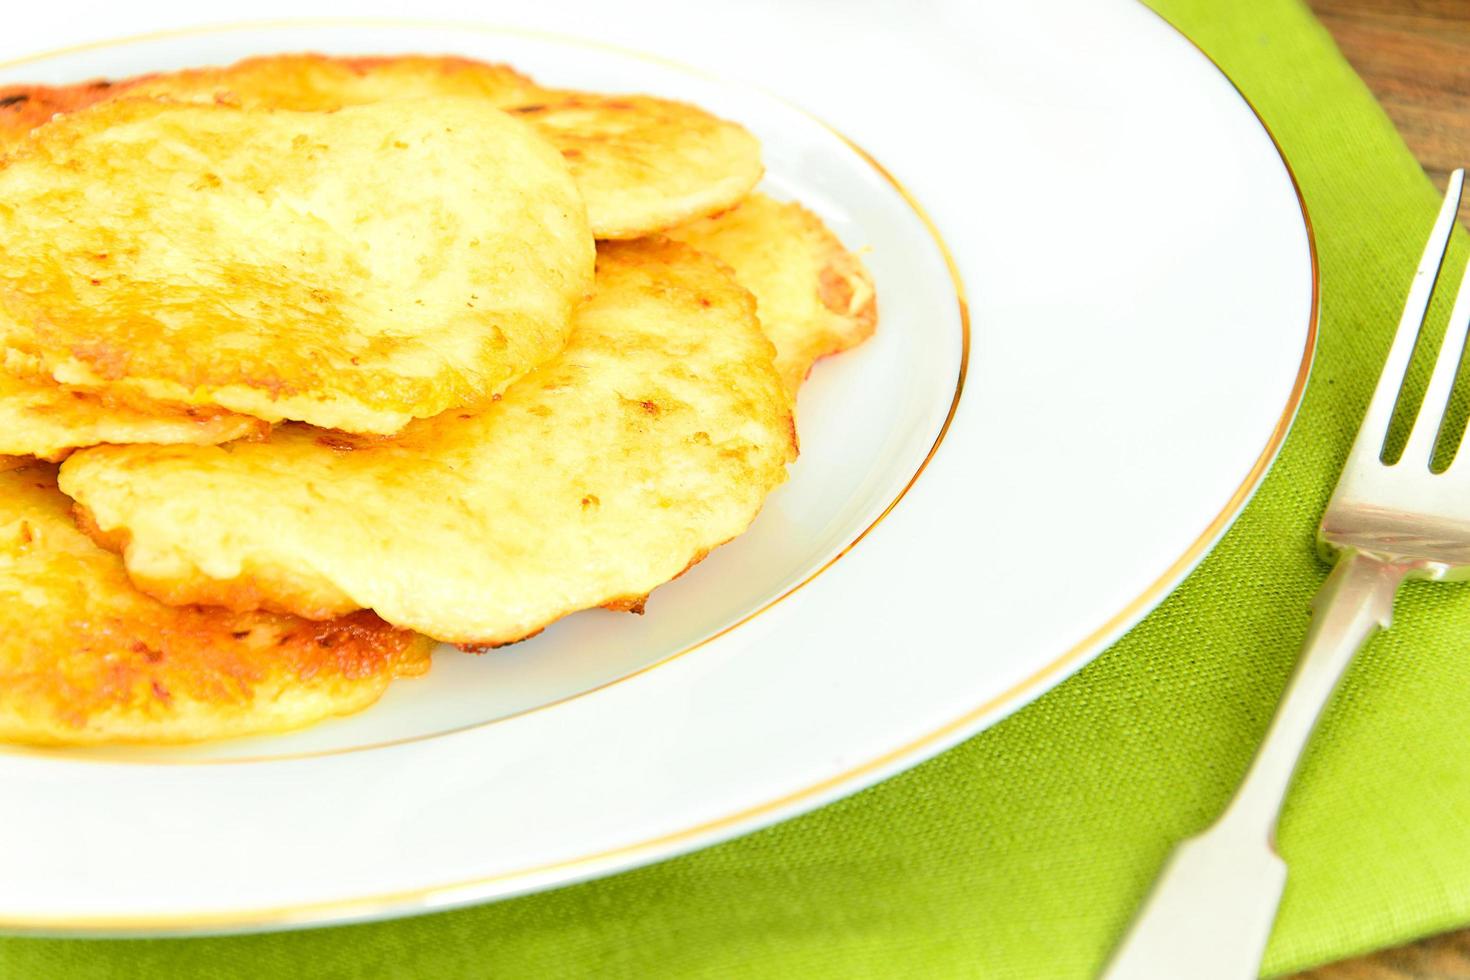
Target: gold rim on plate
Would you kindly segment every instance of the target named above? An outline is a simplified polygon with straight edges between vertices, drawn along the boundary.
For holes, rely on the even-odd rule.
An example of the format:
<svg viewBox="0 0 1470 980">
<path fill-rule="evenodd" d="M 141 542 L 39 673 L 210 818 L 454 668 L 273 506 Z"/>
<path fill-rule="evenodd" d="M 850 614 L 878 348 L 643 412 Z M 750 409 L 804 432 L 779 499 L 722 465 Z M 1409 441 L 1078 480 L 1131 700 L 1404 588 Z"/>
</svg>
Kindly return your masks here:
<svg viewBox="0 0 1470 980">
<path fill-rule="evenodd" d="M 1141 594 L 1062 654 L 1011 687 L 934 730 L 856 766 L 785 795 L 683 829 L 595 853 L 473 879 L 376 895 L 271 908 L 222 911 L 192 915 L 0 916 L 0 930 L 56 934 L 172 934 L 296 927 L 438 911 L 584 880 L 632 867 L 652 855 L 671 857 L 814 807 L 835 790 L 855 791 L 877 780 L 885 771 L 918 764 L 977 727 L 989 714 L 1037 694 L 1069 668 L 1075 668 L 1169 593 L 1241 512 L 1282 446 L 1305 391 L 1317 342 L 1320 281 L 1315 235 L 1299 183 L 1276 138 L 1255 107 L 1218 63 L 1160 14 L 1158 18 L 1199 52 L 1232 87 L 1271 141 L 1296 195 L 1307 240 L 1311 275 L 1311 300 L 1304 350 L 1287 402 L 1266 444 L 1224 506 L 1193 541 Z M 964 385 L 970 347 L 969 312 L 957 264 L 931 218 L 908 190 L 870 154 L 827 123 L 794 106 L 841 139 L 895 189 L 924 224 L 944 258 L 955 287 L 962 333 L 962 356 L 955 394 L 940 432 L 916 472 L 880 515 L 834 557 L 785 593 L 711 637 L 608 684 L 573 696 L 581 697 L 664 665 L 744 624 L 804 586 L 846 554 L 895 508 L 932 460 L 955 415 Z M 260 22 L 161 32 L 75 46 L 0 63 L 2 69 L 76 52 L 161 39 L 277 27 L 366 26 L 433 27 L 532 37 L 609 51 L 667 65 L 710 79 L 718 76 L 671 60 L 606 44 L 543 32 L 486 25 L 424 20 L 355 19 Z M 306 754 L 333 755 L 445 736 L 449 731 L 389 743 Z M 179 760 L 179 764 L 213 764 L 298 758 L 291 755 L 261 759 Z M 40 750 L 12 750 L 27 755 L 76 759 Z M 479 728 L 515 715 L 468 727 Z"/>
</svg>

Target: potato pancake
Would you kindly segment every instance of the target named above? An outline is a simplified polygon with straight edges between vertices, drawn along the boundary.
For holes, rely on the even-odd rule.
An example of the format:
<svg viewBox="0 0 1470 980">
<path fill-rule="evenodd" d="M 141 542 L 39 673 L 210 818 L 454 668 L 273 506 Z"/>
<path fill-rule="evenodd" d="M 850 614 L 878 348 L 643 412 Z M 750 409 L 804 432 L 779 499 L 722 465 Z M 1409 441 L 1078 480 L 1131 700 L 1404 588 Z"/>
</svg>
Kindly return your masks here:
<svg viewBox="0 0 1470 980">
<path fill-rule="evenodd" d="M 59 460 L 74 448 L 102 444 L 215 444 L 240 438 L 261 437 L 270 429 L 266 422 L 246 416 L 200 409 L 144 411 L 111 403 L 94 393 L 65 389 L 52 383 L 23 380 L 0 373 L 0 454 L 34 456 L 46 460 Z"/>
<path fill-rule="evenodd" d="M 763 174 L 759 143 L 745 128 L 687 104 L 645 96 L 611 96 L 545 89 L 510 68 L 452 56 L 333 57 L 316 54 L 288 54 L 250 58 L 227 67 L 193 69 L 117 83 L 117 91 L 182 100 L 204 100 L 247 106 L 319 111 L 386 100 L 435 96 L 477 96 L 524 118 L 562 153 L 586 203 L 591 229 L 600 240 L 641 237 L 732 206 L 748 193 Z"/>
<path fill-rule="evenodd" d="M 737 280 L 755 295 L 760 323 L 776 347 L 776 365 L 789 390 L 794 394 L 819 358 L 854 347 L 872 335 L 877 321 L 876 299 L 871 279 L 859 259 L 845 248 L 819 218 L 795 202 L 779 202 L 761 194 L 753 194 L 731 211 L 670 230 L 669 237 L 685 242 L 725 262 L 734 270 Z"/>
<path fill-rule="evenodd" d="M 129 95 L 178 99 L 206 98 L 235 104 L 312 111 L 330 111 L 346 106 L 392 99 L 455 96 L 486 98 L 499 107 L 534 100 L 542 90 L 531 79 L 507 66 L 460 57 L 408 55 L 381 57 L 329 56 L 307 53 L 251 57 L 224 67 L 201 67 L 120 82 Z"/>
<path fill-rule="evenodd" d="M 17 466 L 0 458 L 0 741 L 55 745 L 131 742 L 180 742 L 283 731 L 361 709 L 376 701 L 393 678 L 427 671 L 430 643 L 422 637 L 389 627 L 369 612 L 322 623 L 266 613 L 163 605 L 132 588 L 118 556 L 100 548 L 74 526 L 70 502 L 55 486 L 55 467 L 39 463 Z"/>
<path fill-rule="evenodd" d="M 6 355 L 30 359 L 62 386 L 101 391 L 126 403 L 213 406 L 271 421 L 293 419 L 354 432 L 393 433 L 409 421 L 491 395 L 560 350 L 570 330 L 570 310 L 591 290 L 594 249 L 583 206 L 560 156 L 524 124 L 469 97 L 355 105 L 329 114 L 121 99 L 69 113 L 37 129 L 0 162 L 0 345 Z"/>
<path fill-rule="evenodd" d="M 599 239 L 629 239 L 648 235 L 733 206 L 748 194 L 763 174 L 759 143 L 746 129 L 688 104 L 645 96 L 608 96 L 574 93 L 550 93 L 533 104 L 510 107 L 510 111 L 527 121 L 560 150 L 587 205 L 590 225 Z"/>
<path fill-rule="evenodd" d="M 497 106 L 532 102 L 544 91 L 530 79 L 509 67 L 452 56 L 332 57 L 316 54 L 260 56 L 248 58 L 227 67 L 203 67 L 159 75 L 149 74 L 118 80 L 97 79 L 71 85 L 0 85 L 0 153 L 58 113 L 70 112 L 125 93 L 130 97 L 190 98 L 201 94 L 225 102 L 240 101 L 230 94 L 236 87 L 260 105 L 303 110 L 331 110 L 347 105 L 388 99 L 456 95 L 491 99 Z"/>
<path fill-rule="evenodd" d="M 170 603 L 205 602 L 237 608 L 266 607 L 318 619 L 368 607 L 389 622 L 460 644 L 495 645 L 522 639 L 570 612 L 598 605 L 631 605 L 749 526 L 769 492 L 782 482 L 796 450 L 790 400 L 774 368 L 772 347 L 759 328 L 752 298 L 717 261 L 680 244 L 658 239 L 600 246 L 595 295 L 578 312 L 570 343 L 560 356 L 510 387 L 500 399 L 413 423 L 392 439 L 367 439 L 285 425 L 267 441 L 214 447 L 101 447 L 77 452 L 62 466 L 62 488 L 80 503 L 98 540 L 120 545 L 135 584 Z"/>
</svg>

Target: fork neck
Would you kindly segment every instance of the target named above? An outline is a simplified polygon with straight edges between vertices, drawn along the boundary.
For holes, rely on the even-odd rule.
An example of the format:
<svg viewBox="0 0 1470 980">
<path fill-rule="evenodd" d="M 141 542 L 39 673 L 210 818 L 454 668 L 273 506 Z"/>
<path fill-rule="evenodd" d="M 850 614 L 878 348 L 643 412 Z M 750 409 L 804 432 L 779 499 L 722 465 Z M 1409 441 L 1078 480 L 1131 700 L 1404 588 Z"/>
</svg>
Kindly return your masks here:
<svg viewBox="0 0 1470 980">
<path fill-rule="evenodd" d="M 1411 566 L 1350 549 L 1344 550 L 1313 602 L 1313 618 L 1302 654 L 1279 709 L 1240 789 L 1219 823 L 1237 823 L 1254 832 L 1265 829 L 1273 846 L 1276 822 L 1284 797 L 1311 732 L 1352 658 L 1373 634 L 1390 625 L 1395 593 Z"/>
</svg>

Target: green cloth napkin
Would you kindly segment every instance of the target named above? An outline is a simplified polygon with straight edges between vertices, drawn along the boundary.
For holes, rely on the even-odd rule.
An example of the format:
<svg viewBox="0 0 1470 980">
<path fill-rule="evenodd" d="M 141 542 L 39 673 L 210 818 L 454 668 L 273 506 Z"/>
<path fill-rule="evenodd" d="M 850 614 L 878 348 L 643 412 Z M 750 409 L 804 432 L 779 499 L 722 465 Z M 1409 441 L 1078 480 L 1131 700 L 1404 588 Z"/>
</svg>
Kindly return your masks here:
<svg viewBox="0 0 1470 980">
<path fill-rule="evenodd" d="M 1079 675 L 1004 723 L 923 766 L 814 814 L 697 854 L 594 883 L 483 907 L 396 922 L 285 934 L 169 941 L 0 940 L 0 977 L 464 977 L 493 975 L 1086 977 L 1098 969 L 1174 842 L 1209 823 L 1235 787 L 1278 699 L 1308 624 L 1309 600 L 1326 573 L 1312 551 L 1312 534 L 1367 400 L 1437 202 L 1436 192 L 1328 36 L 1296 0 L 1157 0 L 1156 7 L 1219 61 L 1263 114 L 1299 176 L 1316 228 L 1321 264 L 1321 345 L 1297 426 L 1255 501 L 1200 569 L 1150 617 Z M 1321 729 L 1293 789 L 1279 835 L 1292 872 L 1266 966 L 1273 973 L 1336 959 L 1470 922 L 1470 596 L 1458 587 L 1409 586 L 1399 600 L 1396 626 L 1359 659 Z"/>
</svg>

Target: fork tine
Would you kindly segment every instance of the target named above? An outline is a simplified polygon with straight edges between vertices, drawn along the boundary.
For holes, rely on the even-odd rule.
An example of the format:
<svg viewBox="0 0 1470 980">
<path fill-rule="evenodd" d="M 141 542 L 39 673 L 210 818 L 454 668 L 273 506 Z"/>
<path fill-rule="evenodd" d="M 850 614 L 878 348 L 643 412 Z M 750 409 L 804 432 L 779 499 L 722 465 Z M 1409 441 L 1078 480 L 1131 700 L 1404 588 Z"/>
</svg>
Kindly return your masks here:
<svg viewBox="0 0 1470 980">
<path fill-rule="evenodd" d="M 1468 262 L 1457 292 L 1453 310 L 1444 334 L 1428 387 L 1401 459 L 1406 462 L 1421 461 L 1426 468 L 1431 465 L 1435 447 L 1445 422 L 1446 410 L 1452 394 L 1467 341 L 1467 332 L 1470 328 L 1470 264 Z"/>
<path fill-rule="evenodd" d="M 1409 290 L 1402 316 L 1354 446 L 1354 454 L 1371 439 L 1375 458 L 1381 454 L 1400 389 L 1403 383 L 1455 222 L 1464 185 L 1464 170 L 1458 168 L 1451 176 L 1446 196 L 1432 230 Z"/>
</svg>

